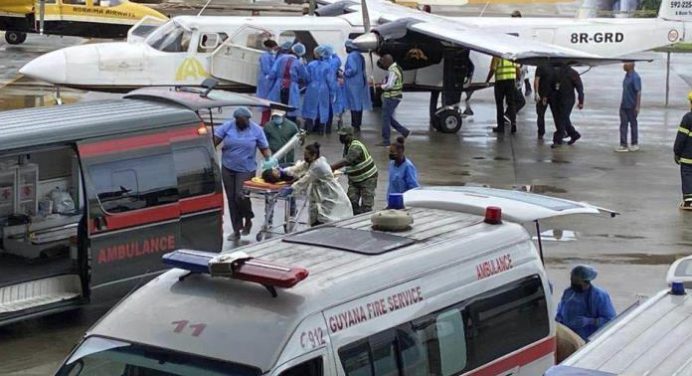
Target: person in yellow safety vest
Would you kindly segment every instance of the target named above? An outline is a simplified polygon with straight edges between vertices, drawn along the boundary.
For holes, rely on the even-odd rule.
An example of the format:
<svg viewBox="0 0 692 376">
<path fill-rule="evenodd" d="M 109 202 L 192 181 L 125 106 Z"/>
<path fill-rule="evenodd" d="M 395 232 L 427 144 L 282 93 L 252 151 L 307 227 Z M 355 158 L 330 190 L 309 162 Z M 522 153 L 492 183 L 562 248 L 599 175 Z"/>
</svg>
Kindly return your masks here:
<svg viewBox="0 0 692 376">
<path fill-rule="evenodd" d="M 388 75 L 386 80 L 383 84 L 379 85 L 384 92 L 382 96 L 382 112 L 383 116 L 382 133 L 383 141 L 376 146 L 383 146 L 388 147 L 390 144 L 390 139 L 391 127 L 395 128 L 402 136 L 407 137 L 411 133 L 408 129 L 400 124 L 394 117 L 394 112 L 401 101 L 403 97 L 403 70 L 393 59 L 392 55 L 386 54 L 379 59 L 378 64 L 384 69 L 388 70 Z"/>
<path fill-rule="evenodd" d="M 505 119 L 504 102 L 507 101 L 507 113 L 508 121 L 511 125 L 511 132 L 516 133 L 516 125 L 515 83 L 520 74 L 519 72 L 520 66 L 511 61 L 493 56 L 490 68 L 486 81 L 490 83 L 490 79 L 495 76 L 494 94 L 496 105 L 496 110 L 497 126 L 493 128 L 493 132 L 502 134 L 504 131 Z"/>
<path fill-rule="evenodd" d="M 378 171 L 377 167 L 364 144 L 354 138 L 354 132 L 353 128 L 349 126 L 345 126 L 338 131 L 340 141 L 344 146 L 343 159 L 330 166 L 334 171 L 346 166 L 345 173 L 348 177 L 348 186 L 347 195 L 350 201 L 355 215 L 372 211 L 374 203 L 375 191 L 377 187 Z"/>
<path fill-rule="evenodd" d="M 692 210 L 692 122 L 692 91 L 689 91 L 688 96 L 691 111 L 684 115 L 680 124 L 674 144 L 674 154 L 675 162 L 680 165 L 683 200 L 679 208 L 686 210 Z"/>
</svg>

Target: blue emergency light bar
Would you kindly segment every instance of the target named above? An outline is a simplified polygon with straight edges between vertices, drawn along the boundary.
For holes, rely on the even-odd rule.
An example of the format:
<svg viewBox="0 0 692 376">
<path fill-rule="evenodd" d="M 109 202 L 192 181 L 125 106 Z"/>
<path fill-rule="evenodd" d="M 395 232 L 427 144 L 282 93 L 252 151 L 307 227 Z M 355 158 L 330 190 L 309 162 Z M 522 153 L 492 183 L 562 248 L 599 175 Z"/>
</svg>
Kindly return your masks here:
<svg viewBox="0 0 692 376">
<path fill-rule="evenodd" d="M 162 262 L 166 265 L 196 273 L 201 273 L 210 274 L 209 265 L 210 260 L 217 256 L 217 253 L 200 251 L 186 250 L 178 250 L 162 255 Z"/>
<path fill-rule="evenodd" d="M 165 265 L 189 271 L 191 273 L 199 273 L 208 274 L 214 277 L 223 277 L 258 283 L 268 288 L 273 296 L 277 296 L 274 287 L 291 288 L 306 278 L 309 273 L 307 269 L 300 267 L 283 265 L 251 257 L 243 252 L 237 252 L 226 254 L 189 250 L 182 249 L 162 255 L 162 260 Z"/>
</svg>

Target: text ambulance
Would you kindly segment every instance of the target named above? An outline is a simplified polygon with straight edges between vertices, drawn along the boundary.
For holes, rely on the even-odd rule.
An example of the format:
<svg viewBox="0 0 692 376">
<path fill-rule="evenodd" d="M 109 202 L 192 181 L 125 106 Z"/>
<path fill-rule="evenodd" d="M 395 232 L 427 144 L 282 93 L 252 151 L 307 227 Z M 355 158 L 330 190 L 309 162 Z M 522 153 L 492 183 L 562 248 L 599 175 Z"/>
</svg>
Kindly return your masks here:
<svg viewBox="0 0 692 376">
<path fill-rule="evenodd" d="M 174 91 L 167 89 L 143 89 L 130 94 L 123 99 L 87 102 L 78 104 L 0 112 L 0 228 L 2 236 L 0 248 L 0 324 L 76 307 L 86 302 L 103 287 L 134 284 L 165 269 L 160 260 L 162 255 L 178 248 L 187 247 L 217 252 L 221 251 L 223 200 L 219 169 L 210 134 L 195 110 L 233 105 L 270 106 L 271 102 L 246 96 L 213 92 L 204 97 L 198 93 Z"/>
<path fill-rule="evenodd" d="M 419 189 L 405 193 L 405 201 L 414 222 L 410 229 L 398 232 L 374 231 L 368 214 L 241 248 L 239 252 L 217 255 L 183 249 L 166 255 L 164 262 L 179 267 L 156 278 L 124 300 L 87 332 L 82 343 L 68 357 L 56 375 L 266 375 L 298 376 L 338 375 L 359 376 L 394 375 L 540 375 L 555 362 L 556 332 L 547 278 L 538 252 L 524 226 L 514 223 L 573 213 L 599 213 L 598 209 L 590 205 L 514 191 L 461 187 Z"/>
</svg>

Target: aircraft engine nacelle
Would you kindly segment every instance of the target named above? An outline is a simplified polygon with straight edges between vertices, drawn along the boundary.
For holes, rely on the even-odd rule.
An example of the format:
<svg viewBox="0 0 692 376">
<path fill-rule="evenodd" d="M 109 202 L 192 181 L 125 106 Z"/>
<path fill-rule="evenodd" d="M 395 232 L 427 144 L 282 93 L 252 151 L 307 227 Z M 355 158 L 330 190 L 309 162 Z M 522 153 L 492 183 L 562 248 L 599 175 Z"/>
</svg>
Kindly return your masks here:
<svg viewBox="0 0 692 376">
<path fill-rule="evenodd" d="M 409 31 L 408 26 L 412 23 L 419 22 L 414 19 L 402 19 L 379 26 L 373 29 L 371 33 L 365 34 L 355 39 L 354 44 L 361 50 L 376 52 L 379 55 L 390 54 L 400 67 L 404 70 L 410 70 L 422 68 L 440 63 L 444 56 L 444 48 L 441 42 L 438 40 L 419 33 Z"/>
</svg>

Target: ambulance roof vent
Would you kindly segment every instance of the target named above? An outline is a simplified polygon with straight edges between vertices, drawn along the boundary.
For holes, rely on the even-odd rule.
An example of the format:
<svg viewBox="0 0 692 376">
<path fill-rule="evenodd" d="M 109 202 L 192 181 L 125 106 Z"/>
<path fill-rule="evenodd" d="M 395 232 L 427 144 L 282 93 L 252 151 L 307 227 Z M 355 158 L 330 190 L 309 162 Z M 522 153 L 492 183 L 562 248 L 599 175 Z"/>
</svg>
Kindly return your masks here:
<svg viewBox="0 0 692 376">
<path fill-rule="evenodd" d="M 162 256 L 163 263 L 169 266 L 186 270 L 190 273 L 180 278 L 181 281 L 191 274 L 195 273 L 208 274 L 214 277 L 223 277 L 262 284 L 275 298 L 277 295 L 276 288 L 291 288 L 306 278 L 309 273 L 307 269 L 300 267 L 287 266 L 251 257 L 243 252 L 224 253 L 220 254 L 215 253 L 189 250 L 176 250 Z"/>
</svg>

